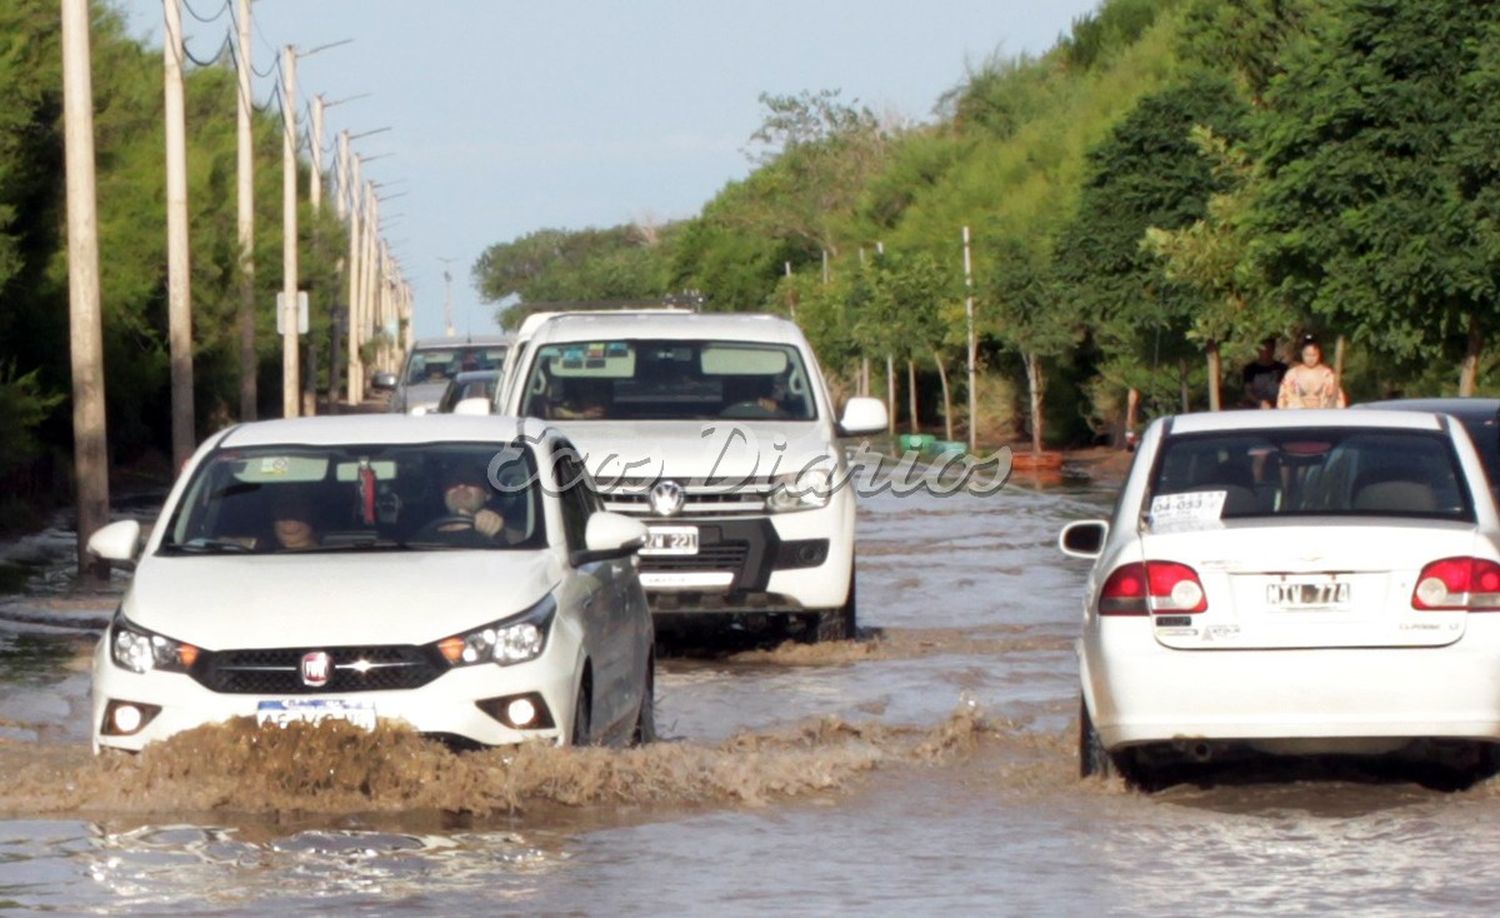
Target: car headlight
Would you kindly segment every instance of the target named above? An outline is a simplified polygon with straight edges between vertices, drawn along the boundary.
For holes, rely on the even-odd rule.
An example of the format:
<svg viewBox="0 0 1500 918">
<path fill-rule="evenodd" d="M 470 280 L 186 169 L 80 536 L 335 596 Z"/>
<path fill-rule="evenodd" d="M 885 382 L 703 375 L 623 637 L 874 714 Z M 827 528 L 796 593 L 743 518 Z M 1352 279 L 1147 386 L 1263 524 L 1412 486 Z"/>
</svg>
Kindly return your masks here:
<svg viewBox="0 0 1500 918">
<path fill-rule="evenodd" d="M 828 469 L 821 467 L 811 467 L 796 473 L 777 476 L 772 482 L 773 488 L 766 504 L 772 512 L 786 512 L 822 508 L 830 502 L 832 487 L 832 474 Z"/>
<path fill-rule="evenodd" d="M 529 661 L 540 655 L 545 648 L 549 629 L 556 611 L 556 600 L 550 594 L 526 611 L 463 634 L 450 637 L 436 642 L 436 648 L 446 661 L 455 667 L 493 662 L 503 666 Z"/>
<path fill-rule="evenodd" d="M 117 615 L 111 627 L 110 643 L 111 657 L 116 665 L 136 673 L 143 674 L 154 669 L 167 672 L 186 673 L 199 655 L 199 648 L 149 631 L 129 622 L 121 615 Z"/>
</svg>

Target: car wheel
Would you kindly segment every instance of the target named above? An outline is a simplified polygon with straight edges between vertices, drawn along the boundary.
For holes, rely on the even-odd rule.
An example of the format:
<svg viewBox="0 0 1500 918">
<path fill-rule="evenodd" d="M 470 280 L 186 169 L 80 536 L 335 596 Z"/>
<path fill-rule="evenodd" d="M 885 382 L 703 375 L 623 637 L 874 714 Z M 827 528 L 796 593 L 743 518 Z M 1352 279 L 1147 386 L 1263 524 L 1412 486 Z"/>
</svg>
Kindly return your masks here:
<svg viewBox="0 0 1500 918">
<path fill-rule="evenodd" d="M 1085 701 L 1080 697 L 1079 718 L 1079 743 L 1078 747 L 1080 778 L 1096 776 L 1107 778 L 1116 776 L 1119 772 L 1114 759 L 1104 748 L 1090 717 Z"/>
<path fill-rule="evenodd" d="M 654 654 L 648 661 L 645 683 L 638 715 L 630 743 L 637 746 L 656 741 L 656 731 L 654 713 Z"/>
<path fill-rule="evenodd" d="M 590 683 L 586 677 L 580 684 L 575 705 L 571 742 L 572 746 L 585 746 L 591 744 L 591 688 Z"/>
<path fill-rule="evenodd" d="M 826 610 L 819 614 L 816 641 L 854 640 L 858 638 L 856 581 L 851 569 L 849 592 L 845 604 L 837 609 Z"/>
</svg>

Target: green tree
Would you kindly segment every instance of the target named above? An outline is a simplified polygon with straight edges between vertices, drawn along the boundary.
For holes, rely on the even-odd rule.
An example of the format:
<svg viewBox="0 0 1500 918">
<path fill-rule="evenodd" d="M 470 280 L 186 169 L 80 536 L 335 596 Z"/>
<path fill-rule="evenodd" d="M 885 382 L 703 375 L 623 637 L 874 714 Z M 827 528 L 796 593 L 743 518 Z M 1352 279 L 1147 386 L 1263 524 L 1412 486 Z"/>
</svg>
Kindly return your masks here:
<svg viewBox="0 0 1500 918">
<path fill-rule="evenodd" d="M 1304 309 L 1394 362 L 1424 362 L 1461 357 L 1459 394 L 1472 394 L 1485 329 L 1497 320 L 1497 251 L 1491 179 L 1496 126 L 1494 44 L 1500 7 L 1454 0 L 1412 4 L 1391 0 L 1349 0 L 1331 4 L 1311 21 L 1308 40 L 1285 55 L 1285 75 L 1271 86 L 1256 135 L 1266 179 L 1250 218 L 1260 238 L 1254 256 L 1283 301 Z"/>
</svg>

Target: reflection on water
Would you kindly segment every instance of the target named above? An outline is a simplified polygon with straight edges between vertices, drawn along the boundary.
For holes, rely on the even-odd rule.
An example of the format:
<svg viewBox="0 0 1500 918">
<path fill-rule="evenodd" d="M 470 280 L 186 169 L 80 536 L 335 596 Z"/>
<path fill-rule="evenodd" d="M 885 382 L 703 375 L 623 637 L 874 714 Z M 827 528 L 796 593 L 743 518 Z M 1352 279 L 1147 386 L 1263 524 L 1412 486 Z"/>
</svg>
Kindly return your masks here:
<svg viewBox="0 0 1500 918">
<path fill-rule="evenodd" d="M 25 598 L 38 622 L 0 626 L 0 813 L 0 907 L 183 913 L 418 909 L 589 913 L 756 912 L 1227 914 L 1263 911 L 1490 914 L 1490 868 L 1500 850 L 1500 790 L 1492 783 L 1450 795 L 1402 781 L 1363 781 L 1347 771 L 1269 766 L 1262 780 L 1179 786 L 1146 797 L 1112 781 L 1077 779 L 1075 635 L 1084 565 L 1059 557 L 1053 543 L 1063 521 L 1105 513 L 1113 495 L 1107 488 L 1025 489 L 988 499 L 876 498 L 861 507 L 860 616 L 868 639 L 856 645 L 782 646 L 715 658 L 667 660 L 658 678 L 659 723 L 672 740 L 642 751 L 536 749 L 461 756 L 407 734 L 279 733 L 267 739 L 243 724 L 203 732 L 134 759 L 95 762 L 87 753 L 86 658 L 92 638 L 58 631 L 87 629 L 65 597 Z"/>
</svg>

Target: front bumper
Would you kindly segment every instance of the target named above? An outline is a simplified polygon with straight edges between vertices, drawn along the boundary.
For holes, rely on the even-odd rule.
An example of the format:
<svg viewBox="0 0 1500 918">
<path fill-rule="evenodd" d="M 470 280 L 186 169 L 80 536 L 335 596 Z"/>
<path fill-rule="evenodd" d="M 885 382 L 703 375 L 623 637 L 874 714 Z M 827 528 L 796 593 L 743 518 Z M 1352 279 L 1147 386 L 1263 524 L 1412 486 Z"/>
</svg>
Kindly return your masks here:
<svg viewBox="0 0 1500 918">
<path fill-rule="evenodd" d="M 140 674 L 120 668 L 110 660 L 108 647 L 101 642 L 94 655 L 91 714 L 94 747 L 138 751 L 148 744 L 194 728 L 239 717 L 255 717 L 260 701 L 327 699 L 369 703 L 381 722 L 402 722 L 420 733 L 445 735 L 484 745 L 506 745 L 537 740 L 557 742 L 570 733 L 575 689 L 573 667 L 551 662 L 553 645 L 536 660 L 505 667 L 489 664 L 456 668 L 415 689 L 289 695 L 220 693 L 209 690 L 188 675 L 156 671 Z M 480 700 L 531 693 L 541 694 L 554 724 L 552 728 L 519 730 L 507 727 L 475 705 Z M 110 700 L 160 707 L 160 712 L 137 732 L 124 736 L 103 734 L 105 712 Z"/>
<path fill-rule="evenodd" d="M 690 612 L 752 612 L 814 610 L 840 607 L 846 601 L 853 558 L 853 507 L 837 497 L 825 508 L 774 515 L 677 517 L 638 517 L 648 525 L 698 526 L 699 549 L 696 555 L 641 555 L 640 578 L 655 613 Z"/>
<path fill-rule="evenodd" d="M 1433 647 L 1325 648 L 1265 650 L 1174 650 L 1155 641 L 1148 618 L 1097 620 L 1078 643 L 1080 673 L 1094 725 L 1105 748 L 1112 751 L 1133 745 L 1190 740 L 1243 740 L 1373 738 L 1420 738 L 1500 740 L 1500 616 L 1470 615 L 1465 635 L 1453 644 Z"/>
</svg>

